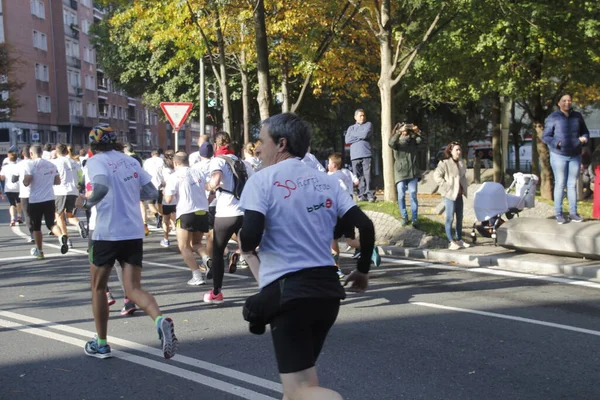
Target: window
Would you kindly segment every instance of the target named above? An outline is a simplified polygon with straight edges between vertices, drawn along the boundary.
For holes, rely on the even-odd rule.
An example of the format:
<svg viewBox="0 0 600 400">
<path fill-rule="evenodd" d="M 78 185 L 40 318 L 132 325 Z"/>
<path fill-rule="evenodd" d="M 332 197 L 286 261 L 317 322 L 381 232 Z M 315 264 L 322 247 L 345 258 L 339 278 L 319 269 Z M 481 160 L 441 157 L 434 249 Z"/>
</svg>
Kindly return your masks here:
<svg viewBox="0 0 600 400">
<path fill-rule="evenodd" d="M 79 71 L 71 69 L 67 69 L 68 84 L 69 82 L 68 89 L 69 93 L 75 94 L 77 90 L 81 88 L 81 75 Z"/>
<path fill-rule="evenodd" d="M 66 55 L 72 57 L 76 58 L 80 59 L 79 44 L 77 41 L 73 41 L 73 40 L 68 39 L 65 41 L 66 49 Z"/>
<path fill-rule="evenodd" d="M 95 103 L 87 103 L 87 117 L 92 118 L 97 118 L 97 108 Z"/>
<path fill-rule="evenodd" d="M 31 8 L 31 14 L 41 19 L 45 19 L 45 7 L 43 1 L 39 0 L 30 0 Z"/>
<path fill-rule="evenodd" d="M 82 102 L 78 100 L 69 100 L 69 114 L 72 116 L 81 116 L 83 115 Z"/>
<path fill-rule="evenodd" d="M 35 66 L 35 76 L 36 80 L 44 81 L 45 82 L 49 82 L 49 73 L 48 66 L 42 64 L 36 63 Z"/>
<path fill-rule="evenodd" d="M 88 34 L 89 34 L 89 30 L 91 26 L 91 22 L 89 20 L 85 19 L 84 18 L 81 22 L 81 26 L 83 33 Z"/>
<path fill-rule="evenodd" d="M 63 17 L 64 25 L 67 27 L 73 26 L 77 26 L 78 24 L 77 18 L 77 14 L 73 12 L 66 9 L 64 9 L 63 12 Z"/>
<path fill-rule="evenodd" d="M 125 118 L 124 108 L 123 107 L 119 107 L 118 110 L 119 111 L 118 118 L 124 120 Z"/>
<path fill-rule="evenodd" d="M 95 56 L 94 51 L 93 49 L 88 47 L 84 47 L 84 53 L 83 57 L 84 61 L 89 62 L 87 63 L 93 64 L 95 61 Z"/>
<path fill-rule="evenodd" d="M 112 118 L 113 118 L 117 119 L 118 117 L 117 111 L 117 107 L 116 105 L 112 105 L 112 110 L 111 114 Z"/>
<path fill-rule="evenodd" d="M 51 111 L 51 101 L 50 97 L 46 96 L 37 95 L 37 108 L 38 112 L 46 113 L 50 113 Z"/>
<path fill-rule="evenodd" d="M 81 4 L 86 7 L 91 8 L 92 4 L 92 0 L 80 0 L 80 4 Z"/>
<path fill-rule="evenodd" d="M 33 46 L 36 48 L 47 51 L 47 35 L 41 32 L 34 30 L 33 31 Z"/>
<path fill-rule="evenodd" d="M 86 75 L 85 78 L 85 85 L 86 89 L 91 90 L 96 90 L 95 81 L 95 77 L 92 75 Z"/>
</svg>

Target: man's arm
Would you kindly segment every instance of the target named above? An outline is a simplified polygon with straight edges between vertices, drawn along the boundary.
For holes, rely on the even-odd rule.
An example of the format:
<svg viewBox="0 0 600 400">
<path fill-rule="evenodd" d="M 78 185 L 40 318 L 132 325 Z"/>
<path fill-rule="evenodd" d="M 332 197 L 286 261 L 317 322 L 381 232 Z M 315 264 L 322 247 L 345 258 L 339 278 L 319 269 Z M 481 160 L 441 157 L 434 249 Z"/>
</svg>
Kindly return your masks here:
<svg viewBox="0 0 600 400">
<path fill-rule="evenodd" d="M 88 196 L 83 195 L 79 196 L 76 202 L 76 208 L 82 208 L 89 209 L 99 203 L 107 194 L 110 189 L 110 185 L 107 176 L 103 175 L 94 175 L 91 180 L 92 189 Z"/>
<path fill-rule="evenodd" d="M 53 184 L 56 185 L 60 185 L 61 183 L 61 179 L 59 175 L 55 175 L 54 178 Z"/>
<path fill-rule="evenodd" d="M 25 175 L 23 181 L 24 186 L 28 187 L 31 183 L 32 179 L 32 175 Z"/>
<path fill-rule="evenodd" d="M 157 198 L 158 194 L 158 190 L 155 185 L 151 182 L 148 182 L 148 183 L 142 186 L 140 190 L 140 200 L 145 201 L 153 200 Z"/>
<path fill-rule="evenodd" d="M 214 191 L 220 186 L 222 177 L 223 175 L 222 171 L 212 171 L 209 182 L 207 184 L 207 190 L 212 191 Z"/>
</svg>

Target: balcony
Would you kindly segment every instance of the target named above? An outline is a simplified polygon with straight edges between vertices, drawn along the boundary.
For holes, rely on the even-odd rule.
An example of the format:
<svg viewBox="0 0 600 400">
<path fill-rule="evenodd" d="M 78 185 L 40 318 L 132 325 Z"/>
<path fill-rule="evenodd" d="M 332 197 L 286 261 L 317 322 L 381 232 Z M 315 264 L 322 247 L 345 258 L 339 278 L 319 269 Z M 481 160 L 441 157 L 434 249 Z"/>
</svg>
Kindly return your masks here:
<svg viewBox="0 0 600 400">
<path fill-rule="evenodd" d="M 75 10 L 79 9 L 78 8 L 78 1 L 76 0 L 70 0 L 70 7 Z"/>
<path fill-rule="evenodd" d="M 84 93 L 82 88 L 76 88 L 76 93 L 75 93 L 77 97 L 83 97 L 83 95 Z"/>
<path fill-rule="evenodd" d="M 84 124 L 84 120 L 83 116 L 70 115 L 70 123 L 73 125 L 79 126 L 83 126 Z"/>
<path fill-rule="evenodd" d="M 64 30 L 66 36 L 76 39 L 79 39 L 79 29 L 77 25 L 75 24 L 68 25 L 70 26 L 65 25 Z"/>
<path fill-rule="evenodd" d="M 70 56 L 68 56 L 66 57 L 67 61 L 67 65 L 74 68 L 81 69 L 81 60 L 77 58 Z"/>
</svg>

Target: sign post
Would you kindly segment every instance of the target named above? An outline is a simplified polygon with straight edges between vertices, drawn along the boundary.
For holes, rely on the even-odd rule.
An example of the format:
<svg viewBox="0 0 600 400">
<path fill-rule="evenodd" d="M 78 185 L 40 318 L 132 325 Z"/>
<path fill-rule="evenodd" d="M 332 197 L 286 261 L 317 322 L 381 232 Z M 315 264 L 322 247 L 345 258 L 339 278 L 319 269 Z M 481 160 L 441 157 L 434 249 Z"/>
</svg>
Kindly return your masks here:
<svg viewBox="0 0 600 400">
<path fill-rule="evenodd" d="M 168 119 L 172 127 L 175 137 L 174 146 L 174 150 L 177 152 L 179 148 L 178 137 L 178 132 L 180 128 L 184 123 L 188 116 L 194 104 L 190 102 L 161 102 L 160 106 L 163 111 Z"/>
</svg>

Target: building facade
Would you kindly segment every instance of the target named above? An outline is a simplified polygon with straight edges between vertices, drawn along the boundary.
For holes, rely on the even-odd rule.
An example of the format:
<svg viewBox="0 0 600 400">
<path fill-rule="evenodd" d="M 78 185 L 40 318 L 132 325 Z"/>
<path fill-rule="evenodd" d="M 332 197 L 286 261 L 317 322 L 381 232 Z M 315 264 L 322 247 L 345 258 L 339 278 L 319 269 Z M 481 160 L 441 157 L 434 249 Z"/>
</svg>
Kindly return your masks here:
<svg viewBox="0 0 600 400">
<path fill-rule="evenodd" d="M 145 107 L 139 99 L 129 97 L 111 83 L 97 63 L 96 55 L 91 42 L 90 29 L 93 23 L 105 17 L 103 10 L 94 5 L 93 0 L 0 0 L 0 42 L 7 42 L 14 50 L 21 63 L 14 71 L 14 79 L 26 84 L 16 95 L 21 105 L 14 113 L 10 121 L 0 123 L 0 155 L 5 154 L 10 146 L 37 143 L 70 143 L 76 148 L 87 147 L 89 129 L 100 123 L 107 123 L 118 133 L 120 141 L 132 143 L 140 155 L 147 155 L 167 139 L 159 136 L 168 134 L 165 125 L 161 122 L 155 109 Z"/>
</svg>

